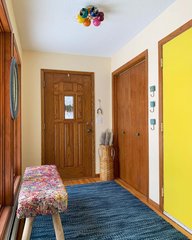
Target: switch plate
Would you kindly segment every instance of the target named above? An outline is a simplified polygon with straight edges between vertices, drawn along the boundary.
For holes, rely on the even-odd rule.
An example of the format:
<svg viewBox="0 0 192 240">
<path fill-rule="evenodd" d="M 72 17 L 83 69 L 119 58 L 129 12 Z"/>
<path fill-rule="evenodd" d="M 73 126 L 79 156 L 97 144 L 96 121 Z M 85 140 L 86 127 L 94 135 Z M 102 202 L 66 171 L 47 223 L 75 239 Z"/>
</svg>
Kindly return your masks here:
<svg viewBox="0 0 192 240">
<path fill-rule="evenodd" d="M 99 123 L 97 124 L 102 123 L 102 118 L 96 118 L 96 123 Z"/>
</svg>

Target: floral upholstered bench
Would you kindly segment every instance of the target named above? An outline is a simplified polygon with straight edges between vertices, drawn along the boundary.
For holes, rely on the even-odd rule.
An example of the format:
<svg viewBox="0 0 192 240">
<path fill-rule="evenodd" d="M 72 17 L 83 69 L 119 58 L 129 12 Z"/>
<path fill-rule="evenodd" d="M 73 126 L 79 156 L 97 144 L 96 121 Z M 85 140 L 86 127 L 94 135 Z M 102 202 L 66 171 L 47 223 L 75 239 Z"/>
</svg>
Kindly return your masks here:
<svg viewBox="0 0 192 240">
<path fill-rule="evenodd" d="M 55 165 L 42 165 L 44 166 L 27 167 L 24 175 L 23 180 L 20 191 L 18 202 L 17 216 L 19 219 L 26 218 L 26 220 L 22 238 L 22 240 L 26 240 L 30 239 L 34 216 L 52 214 L 53 223 L 57 240 L 64 240 L 64 236 L 62 227 L 59 213 L 67 211 L 68 207 L 68 195 Z"/>
</svg>

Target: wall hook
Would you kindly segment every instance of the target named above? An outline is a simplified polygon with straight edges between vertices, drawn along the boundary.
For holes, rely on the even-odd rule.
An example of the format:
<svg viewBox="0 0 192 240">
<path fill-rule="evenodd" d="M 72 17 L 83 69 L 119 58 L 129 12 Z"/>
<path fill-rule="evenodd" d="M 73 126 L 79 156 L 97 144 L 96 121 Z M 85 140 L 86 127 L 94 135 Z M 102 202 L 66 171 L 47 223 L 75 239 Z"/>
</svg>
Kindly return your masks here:
<svg viewBox="0 0 192 240">
<path fill-rule="evenodd" d="M 156 96 L 154 94 L 154 93 L 156 90 L 155 86 L 151 86 L 150 88 L 150 92 L 151 92 L 153 93 L 149 95 L 152 97 Z"/>
<path fill-rule="evenodd" d="M 150 124 L 152 125 L 151 129 L 152 131 L 155 130 L 156 120 L 157 119 L 150 119 Z"/>
<path fill-rule="evenodd" d="M 149 111 L 152 113 L 154 112 L 155 102 L 153 101 L 150 102 L 150 107 L 153 109 Z"/>
</svg>

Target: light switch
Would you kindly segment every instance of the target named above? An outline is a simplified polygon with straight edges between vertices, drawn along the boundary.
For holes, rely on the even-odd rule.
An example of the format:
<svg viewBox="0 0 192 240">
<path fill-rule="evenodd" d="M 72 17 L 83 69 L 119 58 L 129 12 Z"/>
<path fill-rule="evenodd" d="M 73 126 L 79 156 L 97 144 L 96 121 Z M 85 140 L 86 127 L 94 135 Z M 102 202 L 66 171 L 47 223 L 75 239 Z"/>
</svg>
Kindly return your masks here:
<svg viewBox="0 0 192 240">
<path fill-rule="evenodd" d="M 96 123 L 102 123 L 102 118 L 96 118 Z"/>
</svg>

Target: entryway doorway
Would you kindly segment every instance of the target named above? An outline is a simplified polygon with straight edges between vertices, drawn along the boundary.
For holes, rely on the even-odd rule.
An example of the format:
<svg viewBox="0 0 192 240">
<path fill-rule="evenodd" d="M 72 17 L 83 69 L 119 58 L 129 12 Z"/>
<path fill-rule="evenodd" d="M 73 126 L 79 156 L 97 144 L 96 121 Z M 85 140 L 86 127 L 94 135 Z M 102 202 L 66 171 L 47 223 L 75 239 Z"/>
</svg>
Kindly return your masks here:
<svg viewBox="0 0 192 240">
<path fill-rule="evenodd" d="M 191 205 L 192 199 L 191 185 L 192 181 L 192 142 L 191 138 L 192 132 L 192 114 L 191 110 L 192 102 L 192 94 L 191 96 L 192 83 L 191 79 L 192 73 L 192 47 L 191 43 L 192 39 L 192 20 L 191 20 L 180 28 L 159 42 L 161 69 L 159 81 L 160 91 L 160 121 L 161 125 L 160 134 L 160 180 L 161 186 L 160 190 L 161 195 L 160 199 L 161 207 L 163 213 L 192 234 L 192 223 L 191 219 L 192 213 L 192 209 Z"/>
<path fill-rule="evenodd" d="M 113 74 L 113 120 L 114 142 L 114 146 L 117 153 L 115 160 L 115 173 L 116 177 L 119 177 L 126 182 L 133 188 L 141 194 L 148 200 L 148 122 L 148 65 L 147 50 L 117 70 Z"/>
<path fill-rule="evenodd" d="M 62 179 L 70 179 L 88 177 L 95 177 L 95 144 L 94 146 L 95 139 L 94 94 L 94 74 L 85 72 L 74 72 L 50 70 L 41 70 L 42 72 L 42 121 L 42 164 L 54 164 L 56 165 Z"/>
</svg>

